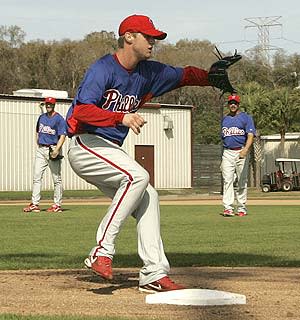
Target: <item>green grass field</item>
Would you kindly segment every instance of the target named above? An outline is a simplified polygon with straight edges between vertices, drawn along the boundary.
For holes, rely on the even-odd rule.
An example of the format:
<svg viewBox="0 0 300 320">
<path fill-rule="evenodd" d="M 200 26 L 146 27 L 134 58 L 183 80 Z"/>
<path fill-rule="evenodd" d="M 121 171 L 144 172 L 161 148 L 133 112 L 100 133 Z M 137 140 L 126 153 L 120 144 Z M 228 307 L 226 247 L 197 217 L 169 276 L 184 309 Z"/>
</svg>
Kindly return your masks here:
<svg viewBox="0 0 300 320">
<path fill-rule="evenodd" d="M 161 206 L 161 230 L 166 252 L 172 266 L 269 266 L 300 267 L 300 221 L 299 206 L 249 206 L 249 216 L 245 217 L 224 218 L 220 214 L 221 206 Z M 107 207 L 103 206 L 89 205 L 91 206 L 65 206 L 64 214 L 47 214 L 44 210 L 40 213 L 23 214 L 21 206 L 0 206 L 1 223 L 0 228 L 0 269 L 4 270 L 15 269 L 82 268 L 84 259 L 95 242 L 95 235 L 97 226 Z M 125 223 L 117 240 L 114 267 L 141 267 L 141 262 L 137 254 L 135 220 L 130 217 Z"/>
</svg>

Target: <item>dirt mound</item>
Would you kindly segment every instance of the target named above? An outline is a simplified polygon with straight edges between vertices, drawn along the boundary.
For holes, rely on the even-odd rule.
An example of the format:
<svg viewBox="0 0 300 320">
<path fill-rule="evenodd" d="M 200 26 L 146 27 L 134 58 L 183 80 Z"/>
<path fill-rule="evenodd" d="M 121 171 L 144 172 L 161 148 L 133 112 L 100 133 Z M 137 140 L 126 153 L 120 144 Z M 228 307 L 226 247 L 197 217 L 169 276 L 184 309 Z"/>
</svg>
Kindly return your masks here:
<svg viewBox="0 0 300 320">
<path fill-rule="evenodd" d="M 13 313 L 27 315 L 61 315 L 112 316 L 121 316 L 134 319 L 169 319 L 242 320 L 246 319 L 265 320 L 300 319 L 300 311 L 298 305 L 300 298 L 300 282 L 299 269 L 293 268 L 216 268 L 192 267 L 188 268 L 173 268 L 171 278 L 191 288 L 203 288 L 234 292 L 246 295 L 247 299 L 247 305 L 201 307 L 197 306 L 149 305 L 145 303 L 145 295 L 137 290 L 138 282 L 138 269 L 114 269 L 114 281 L 106 282 L 87 270 L 39 270 L 17 271 L 0 271 L 0 313 Z"/>
</svg>

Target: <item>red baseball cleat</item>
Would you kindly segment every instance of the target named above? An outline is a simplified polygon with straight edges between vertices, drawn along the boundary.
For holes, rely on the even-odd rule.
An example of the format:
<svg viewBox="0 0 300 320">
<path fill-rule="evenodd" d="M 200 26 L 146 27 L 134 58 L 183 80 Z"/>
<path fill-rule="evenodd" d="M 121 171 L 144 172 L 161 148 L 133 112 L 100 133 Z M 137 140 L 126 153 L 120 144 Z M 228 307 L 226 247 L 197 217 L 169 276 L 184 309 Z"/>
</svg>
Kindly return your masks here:
<svg viewBox="0 0 300 320">
<path fill-rule="evenodd" d="M 247 215 L 247 213 L 243 211 L 241 211 L 237 213 L 237 217 L 238 216 L 242 217 Z"/>
<path fill-rule="evenodd" d="M 39 206 L 32 203 L 30 203 L 27 207 L 23 208 L 23 212 L 29 213 L 30 212 L 36 212 L 36 213 L 40 212 L 40 210 Z"/>
<path fill-rule="evenodd" d="M 95 257 L 90 257 L 86 258 L 84 262 L 87 268 L 93 269 L 92 270 L 92 271 L 104 279 L 108 280 L 112 280 L 113 279 L 112 266 L 112 260 L 108 257 L 102 256 L 99 256 Z"/>
<path fill-rule="evenodd" d="M 234 216 L 233 210 L 229 209 L 225 209 L 223 213 L 223 216 L 226 217 L 230 217 Z"/>
<path fill-rule="evenodd" d="M 162 292 L 176 290 L 185 289 L 185 287 L 181 285 L 175 283 L 167 276 L 164 277 L 151 283 L 139 287 L 139 291 L 143 292 L 152 293 Z"/>
<path fill-rule="evenodd" d="M 63 211 L 60 205 L 54 204 L 53 205 L 45 211 L 49 212 L 60 213 Z"/>
</svg>

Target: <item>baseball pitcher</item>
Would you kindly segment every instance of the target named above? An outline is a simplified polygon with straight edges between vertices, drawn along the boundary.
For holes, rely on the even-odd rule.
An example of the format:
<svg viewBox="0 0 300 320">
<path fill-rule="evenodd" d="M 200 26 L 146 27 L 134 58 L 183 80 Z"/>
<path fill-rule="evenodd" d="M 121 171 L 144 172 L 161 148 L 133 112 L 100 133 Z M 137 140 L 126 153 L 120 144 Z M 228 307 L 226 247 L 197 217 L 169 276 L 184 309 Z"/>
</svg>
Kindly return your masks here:
<svg viewBox="0 0 300 320">
<path fill-rule="evenodd" d="M 123 223 L 131 214 L 137 221 L 138 253 L 144 264 L 140 271 L 139 289 L 146 292 L 167 291 L 184 288 L 171 280 L 168 275 L 170 268 L 164 250 L 160 232 L 160 213 L 158 195 L 155 189 L 150 185 L 148 172 L 126 153 L 121 147 L 130 129 L 136 134 L 140 133 L 146 122 L 137 112 L 141 106 L 153 97 L 157 97 L 177 88 L 188 85 L 207 86 L 214 86 L 223 91 L 231 91 L 232 87 L 228 79 L 226 69 L 233 62 L 221 59 L 208 71 L 195 67 L 175 67 L 158 62 L 149 60 L 156 41 L 165 39 L 168 34 L 157 29 L 149 17 L 142 15 L 131 15 L 122 21 L 119 28 L 118 50 L 113 54 L 107 54 L 95 62 L 87 71 L 79 87 L 75 98 L 67 114 L 68 134 L 71 138 L 68 156 L 70 164 L 76 174 L 95 186 L 113 200 L 98 228 L 96 236 L 96 244 L 91 250 L 85 264 L 101 277 L 109 280 L 113 279 L 112 262 L 115 252 L 115 241 Z"/>
</svg>

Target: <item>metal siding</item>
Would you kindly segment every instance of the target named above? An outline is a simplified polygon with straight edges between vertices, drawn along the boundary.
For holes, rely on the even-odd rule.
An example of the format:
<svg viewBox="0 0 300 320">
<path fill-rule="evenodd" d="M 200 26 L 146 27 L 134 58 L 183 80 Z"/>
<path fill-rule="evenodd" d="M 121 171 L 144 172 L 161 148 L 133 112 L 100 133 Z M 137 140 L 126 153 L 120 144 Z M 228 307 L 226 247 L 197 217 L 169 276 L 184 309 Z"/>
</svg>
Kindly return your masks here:
<svg viewBox="0 0 300 320">
<path fill-rule="evenodd" d="M 191 109 L 178 109 L 174 108 L 164 108 L 148 110 L 141 110 L 139 113 L 144 117 L 147 122 L 141 130 L 141 134 L 137 136 L 132 132 L 129 132 L 128 136 L 124 144 L 124 149 L 128 152 L 130 156 L 134 157 L 134 145 L 155 145 L 154 156 L 154 163 L 155 187 L 159 189 L 170 188 L 191 188 L 191 134 L 190 130 L 191 126 Z M 163 130 L 164 118 L 165 114 L 173 120 L 174 129 L 170 133 Z"/>
<path fill-rule="evenodd" d="M 141 134 L 137 136 L 130 130 L 123 146 L 130 156 L 134 158 L 134 148 L 135 144 L 144 145 L 154 145 L 155 187 L 160 189 L 167 188 L 191 188 L 191 108 L 182 109 L 174 107 L 154 109 L 141 109 L 140 114 L 146 119 L 147 123 L 141 130 Z M 0 123 L 1 127 L 0 141 L 1 145 L 0 166 L 1 170 L 0 191 L 32 191 L 33 166 L 36 147 L 35 138 L 35 125 L 41 112 L 38 101 L 22 100 L 18 99 L 14 100 L 1 98 L 0 103 Z M 67 155 L 69 141 L 68 137 L 63 146 L 63 153 L 65 157 L 62 162 L 62 178 L 64 189 L 71 190 L 82 190 L 95 189 L 95 187 L 87 183 L 74 173 L 68 162 Z M 163 115 L 168 115 L 174 122 L 173 137 L 169 137 L 163 127 Z M 43 179 L 42 190 L 53 190 L 53 183 L 49 168 L 47 168 Z M 70 104 L 57 102 L 55 110 L 65 117 Z"/>
<path fill-rule="evenodd" d="M 0 111 L 1 125 L 1 137 L 3 138 L 1 142 L 2 150 L 1 164 L 2 171 L 1 190 L 22 190 L 26 184 L 27 176 L 32 173 L 31 166 L 31 161 L 28 160 L 28 156 L 29 150 L 32 150 L 32 142 L 29 137 L 27 128 L 32 128 L 34 122 L 31 116 L 26 109 L 26 105 L 22 106 L 21 103 L 15 103 L 12 101 L 6 101 Z"/>
</svg>

